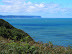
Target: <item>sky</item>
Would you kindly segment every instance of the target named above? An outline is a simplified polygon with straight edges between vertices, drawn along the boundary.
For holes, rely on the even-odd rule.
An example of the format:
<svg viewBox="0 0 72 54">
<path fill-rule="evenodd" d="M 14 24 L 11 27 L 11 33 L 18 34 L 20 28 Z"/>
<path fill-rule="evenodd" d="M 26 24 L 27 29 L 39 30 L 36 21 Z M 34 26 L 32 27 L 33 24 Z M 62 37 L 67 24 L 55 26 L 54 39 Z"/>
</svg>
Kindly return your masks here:
<svg viewBox="0 0 72 54">
<path fill-rule="evenodd" d="M 38 16 L 42 16 L 44 18 L 72 18 L 72 0 L 0 0 L 0 15 L 29 15 Z"/>
</svg>

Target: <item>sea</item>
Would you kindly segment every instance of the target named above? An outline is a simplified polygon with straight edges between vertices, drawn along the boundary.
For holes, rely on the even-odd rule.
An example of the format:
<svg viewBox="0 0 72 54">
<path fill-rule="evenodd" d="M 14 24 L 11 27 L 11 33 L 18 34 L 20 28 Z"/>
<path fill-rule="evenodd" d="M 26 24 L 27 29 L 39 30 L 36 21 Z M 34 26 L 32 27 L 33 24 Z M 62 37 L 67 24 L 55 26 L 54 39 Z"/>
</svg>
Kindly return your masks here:
<svg viewBox="0 0 72 54">
<path fill-rule="evenodd" d="M 15 27 L 24 31 L 27 33 L 37 42 L 39 41 L 40 42 L 46 43 L 51 42 L 55 45 L 64 46 L 72 46 L 72 18 L 1 18 L 5 20 Z"/>
</svg>

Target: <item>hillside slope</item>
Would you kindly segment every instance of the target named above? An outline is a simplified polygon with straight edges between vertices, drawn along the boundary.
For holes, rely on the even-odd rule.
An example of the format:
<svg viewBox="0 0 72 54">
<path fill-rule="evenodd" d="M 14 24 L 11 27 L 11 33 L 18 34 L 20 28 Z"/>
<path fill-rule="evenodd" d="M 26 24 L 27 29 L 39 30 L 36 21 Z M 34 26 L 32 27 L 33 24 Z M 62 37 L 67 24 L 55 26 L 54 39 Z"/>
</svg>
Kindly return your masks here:
<svg viewBox="0 0 72 54">
<path fill-rule="evenodd" d="M 11 39 L 15 41 L 25 41 L 29 42 L 30 41 L 34 41 L 28 34 L 21 30 L 14 27 L 10 24 L 4 20 L 2 19 L 0 19 L 0 36 L 5 37 L 3 38 Z M 28 39 L 28 40 L 27 41 L 27 39 Z"/>
</svg>

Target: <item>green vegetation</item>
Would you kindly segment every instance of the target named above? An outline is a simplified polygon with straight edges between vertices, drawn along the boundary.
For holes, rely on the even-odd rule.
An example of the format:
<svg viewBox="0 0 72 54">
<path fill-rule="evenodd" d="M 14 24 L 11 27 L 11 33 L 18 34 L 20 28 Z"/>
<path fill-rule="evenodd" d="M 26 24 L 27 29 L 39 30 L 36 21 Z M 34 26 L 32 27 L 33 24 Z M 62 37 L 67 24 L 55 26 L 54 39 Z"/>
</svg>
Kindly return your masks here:
<svg viewBox="0 0 72 54">
<path fill-rule="evenodd" d="M 35 43 L 31 41 L 31 42 L 28 43 L 24 42 L 15 42 L 12 40 L 7 40 L 7 42 L 2 42 L 4 41 L 0 42 L 0 54 L 72 54 L 72 49 L 69 47 L 55 46 L 53 44 L 49 43 L 44 44 L 39 42 Z"/>
<path fill-rule="evenodd" d="M 11 39 L 15 41 L 21 41 L 19 40 L 24 41 L 30 42 L 28 41 L 34 41 L 28 34 L 23 31 L 19 29 L 15 28 L 7 22 L 1 19 L 0 20 L 0 36 L 5 37 L 3 38 Z M 28 40 L 25 40 L 25 37 L 29 36 L 27 37 L 29 37 Z"/>
<path fill-rule="evenodd" d="M 45 43 L 39 42 L 35 42 L 28 34 L 23 31 L 19 29 L 15 28 L 7 22 L 1 19 L 0 20 L 0 54 L 72 54 L 72 48 L 71 47 L 67 47 L 57 46 L 53 45 L 51 42 L 47 43 L 43 44 Z"/>
</svg>

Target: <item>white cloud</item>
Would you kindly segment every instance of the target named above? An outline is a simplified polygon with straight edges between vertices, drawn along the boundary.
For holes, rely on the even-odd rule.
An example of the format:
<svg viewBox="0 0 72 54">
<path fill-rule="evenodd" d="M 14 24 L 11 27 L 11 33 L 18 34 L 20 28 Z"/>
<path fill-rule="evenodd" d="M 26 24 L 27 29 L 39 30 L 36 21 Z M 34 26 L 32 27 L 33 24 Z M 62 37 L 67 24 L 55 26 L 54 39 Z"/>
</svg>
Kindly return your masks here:
<svg viewBox="0 0 72 54">
<path fill-rule="evenodd" d="M 42 8 L 46 6 L 43 4 L 35 4 L 36 7 L 39 7 Z"/>
<path fill-rule="evenodd" d="M 0 5 L 0 12 L 6 13 L 4 12 L 11 13 L 20 13 L 18 12 L 22 13 L 20 12 L 24 13 L 28 12 L 26 13 L 51 13 L 49 14 L 54 13 L 58 13 L 58 12 L 62 13 L 67 12 L 67 9 L 65 8 L 61 8 L 61 6 L 57 4 L 49 4 L 51 3 L 47 4 L 41 3 L 39 4 L 35 3 L 35 4 L 31 2 L 25 2 L 25 0 L 3 0 L 1 1 L 5 4 L 4 5 Z"/>
</svg>

